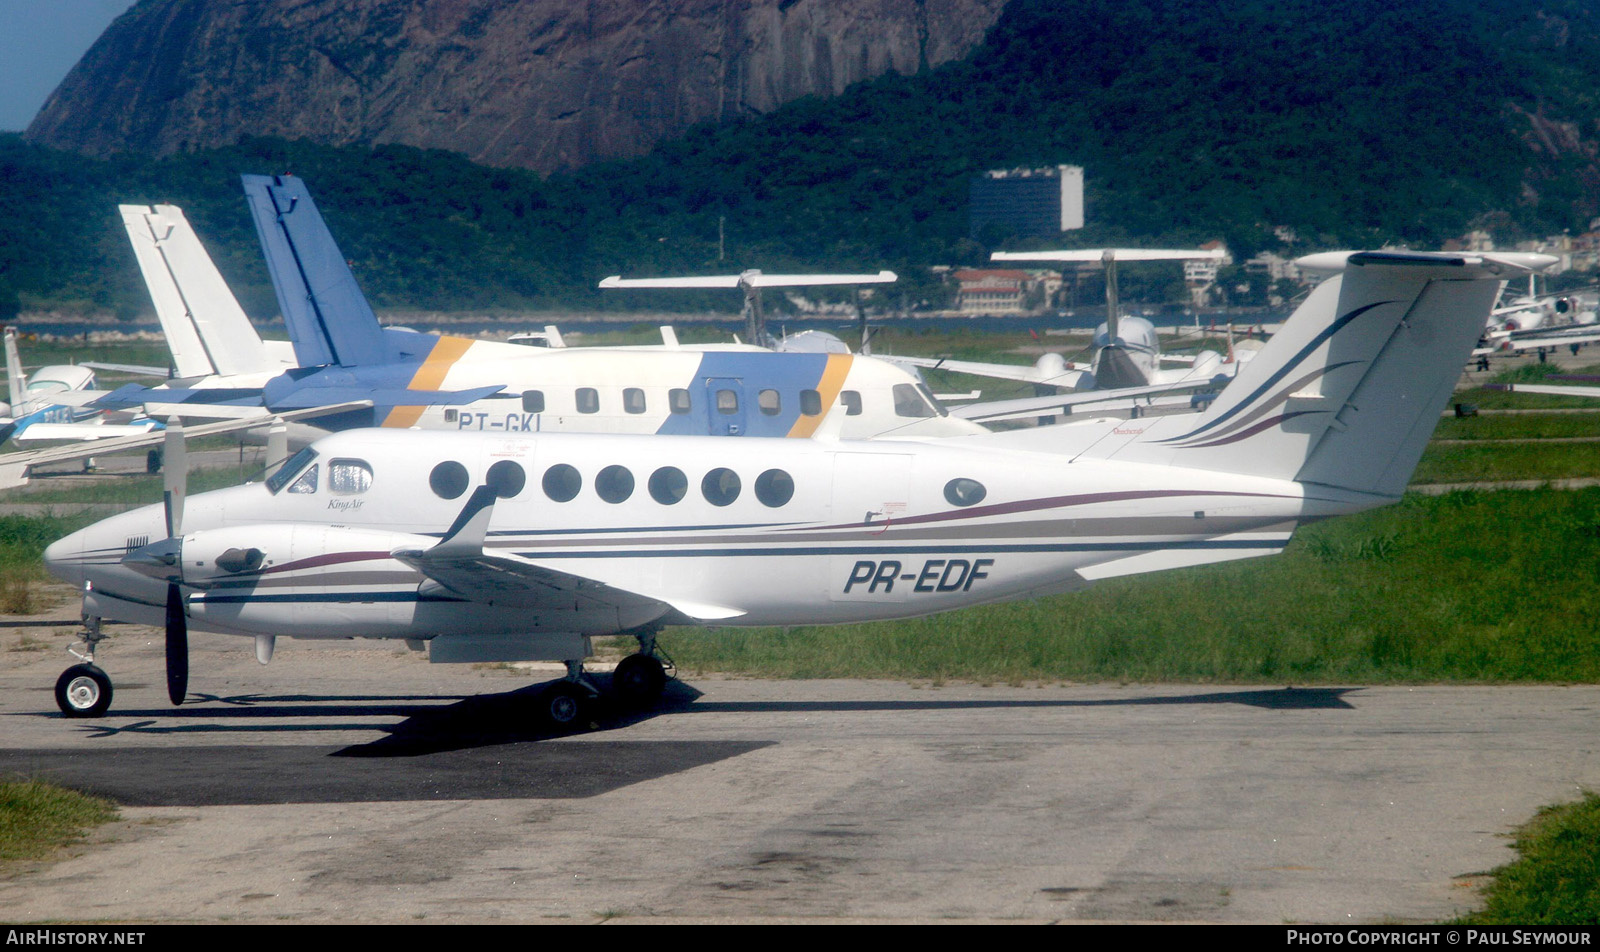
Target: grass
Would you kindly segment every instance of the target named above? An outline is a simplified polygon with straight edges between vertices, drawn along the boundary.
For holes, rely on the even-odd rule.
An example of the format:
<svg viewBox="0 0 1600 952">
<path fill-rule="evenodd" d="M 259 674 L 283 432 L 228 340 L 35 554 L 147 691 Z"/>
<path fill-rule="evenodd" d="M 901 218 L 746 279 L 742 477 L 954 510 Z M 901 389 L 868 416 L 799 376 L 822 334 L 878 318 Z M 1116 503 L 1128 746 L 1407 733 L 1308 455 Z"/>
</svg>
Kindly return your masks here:
<svg viewBox="0 0 1600 952">
<path fill-rule="evenodd" d="M 45 609 L 38 595 L 38 586 L 49 579 L 41 561 L 43 550 L 52 542 L 94 521 L 96 517 L 87 513 L 72 517 L 42 516 L 0 516 L 0 614 L 31 614 Z"/>
<path fill-rule="evenodd" d="M 163 477 L 157 475 L 131 475 L 110 480 L 69 486 L 35 485 L 5 495 L 5 502 L 46 504 L 53 503 L 119 503 L 133 506 L 158 502 L 162 499 Z M 259 465 L 248 465 L 242 470 L 234 466 L 212 469 L 196 469 L 188 473 L 186 485 L 188 495 L 238 485 L 255 475 Z"/>
<path fill-rule="evenodd" d="M 1397 506 L 1305 527 L 1284 555 L 1104 582 L 1077 594 L 991 605 L 901 622 L 783 629 L 678 629 L 669 633 L 668 648 L 683 669 L 797 678 L 877 676 L 918 680 L 1037 681 L 1169 681 L 1253 683 L 1600 682 L 1600 653 L 1594 650 L 1593 618 L 1600 617 L 1600 490 L 1455 492 L 1435 497 L 1411 495 Z"/>
<path fill-rule="evenodd" d="M 12 862 L 45 858 L 61 848 L 79 840 L 93 827 L 117 819 L 116 807 L 109 801 L 68 790 L 37 780 L 0 781 L 0 862 Z"/>
<path fill-rule="evenodd" d="M 1531 441 L 1523 443 L 1499 444 L 1448 444 L 1432 443 L 1426 448 L 1412 479 L 1414 484 L 1462 483 L 1519 480 L 1548 480 L 1600 476 L 1600 442 L 1554 443 Z M 1600 417 L 1593 421 L 1600 426 Z"/>
<path fill-rule="evenodd" d="M 1577 803 L 1547 807 L 1519 830 L 1515 844 L 1519 859 L 1494 871 L 1485 892 L 1485 908 L 1458 921 L 1464 925 L 1592 925 L 1600 921 L 1600 794 L 1589 792 Z"/>
<path fill-rule="evenodd" d="M 1565 439 L 1600 439 L 1600 405 L 1596 405 L 1597 414 L 1530 414 L 1483 416 L 1461 418 L 1447 417 L 1441 420 L 1433 435 L 1434 440 L 1464 440 L 1475 441 Z"/>
</svg>

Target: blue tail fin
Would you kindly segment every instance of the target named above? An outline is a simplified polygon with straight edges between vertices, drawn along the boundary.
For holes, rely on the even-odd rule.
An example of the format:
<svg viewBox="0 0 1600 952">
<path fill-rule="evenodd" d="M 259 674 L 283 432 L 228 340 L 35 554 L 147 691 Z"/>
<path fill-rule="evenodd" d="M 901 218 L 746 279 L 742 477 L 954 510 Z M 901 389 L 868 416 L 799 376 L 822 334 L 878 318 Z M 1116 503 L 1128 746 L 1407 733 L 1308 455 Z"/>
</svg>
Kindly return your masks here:
<svg viewBox="0 0 1600 952">
<path fill-rule="evenodd" d="M 299 366 L 337 365 L 345 368 L 387 363 L 390 358 L 380 326 L 303 182 L 296 177 L 243 175 L 243 185 Z"/>
</svg>

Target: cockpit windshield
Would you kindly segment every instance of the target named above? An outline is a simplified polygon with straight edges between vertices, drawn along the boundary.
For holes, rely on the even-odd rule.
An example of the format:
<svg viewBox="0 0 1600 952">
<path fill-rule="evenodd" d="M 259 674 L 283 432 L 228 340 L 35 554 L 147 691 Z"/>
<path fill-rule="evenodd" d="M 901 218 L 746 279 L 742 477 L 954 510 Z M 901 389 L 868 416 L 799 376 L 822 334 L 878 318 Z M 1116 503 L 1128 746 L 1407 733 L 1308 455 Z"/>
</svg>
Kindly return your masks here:
<svg viewBox="0 0 1600 952">
<path fill-rule="evenodd" d="M 275 495 L 317 457 L 316 450 L 308 446 L 291 456 L 271 477 L 266 480 L 266 485 L 270 492 Z"/>
</svg>

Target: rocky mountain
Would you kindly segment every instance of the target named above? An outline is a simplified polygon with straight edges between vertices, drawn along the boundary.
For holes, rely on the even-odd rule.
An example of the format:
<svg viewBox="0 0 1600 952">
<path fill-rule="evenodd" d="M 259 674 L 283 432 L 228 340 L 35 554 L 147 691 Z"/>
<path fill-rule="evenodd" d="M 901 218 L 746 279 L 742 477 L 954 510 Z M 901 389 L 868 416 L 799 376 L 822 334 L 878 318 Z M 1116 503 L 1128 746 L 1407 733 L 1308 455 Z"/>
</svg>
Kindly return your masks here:
<svg viewBox="0 0 1600 952">
<path fill-rule="evenodd" d="M 909 74 L 962 57 L 980 43 L 1007 0 L 250 0 L 142 0 L 109 28 L 52 95 L 25 134 L 30 142 L 97 155 L 131 151 L 160 155 L 230 145 L 247 136 L 272 136 L 338 145 L 395 143 L 456 151 L 482 164 L 553 171 L 607 158 L 637 156 L 695 123 L 763 113 L 803 96 L 837 94 L 853 83 L 891 72 Z"/>
</svg>

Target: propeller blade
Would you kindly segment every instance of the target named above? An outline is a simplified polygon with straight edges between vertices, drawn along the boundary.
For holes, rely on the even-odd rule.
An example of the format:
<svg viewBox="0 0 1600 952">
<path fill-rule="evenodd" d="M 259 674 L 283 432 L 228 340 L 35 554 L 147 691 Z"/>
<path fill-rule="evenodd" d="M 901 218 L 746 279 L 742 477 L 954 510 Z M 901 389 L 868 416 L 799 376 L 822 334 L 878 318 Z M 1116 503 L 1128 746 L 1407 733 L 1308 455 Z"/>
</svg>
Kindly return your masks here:
<svg viewBox="0 0 1600 952">
<path fill-rule="evenodd" d="M 180 419 L 175 416 L 168 419 L 163 450 L 164 503 L 166 511 L 168 537 L 182 537 L 183 509 L 187 471 L 185 435 Z"/>
<path fill-rule="evenodd" d="M 188 647 L 186 619 L 181 594 L 177 584 L 169 584 L 167 590 L 166 613 L 166 662 L 169 699 L 174 706 L 181 705 L 187 693 L 188 669 Z"/>
</svg>

